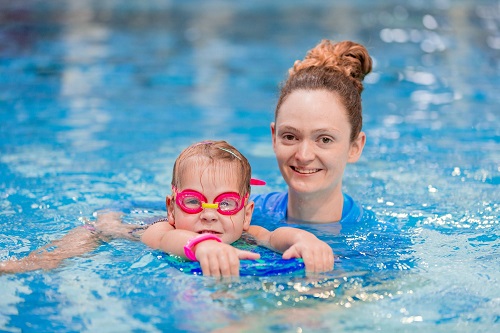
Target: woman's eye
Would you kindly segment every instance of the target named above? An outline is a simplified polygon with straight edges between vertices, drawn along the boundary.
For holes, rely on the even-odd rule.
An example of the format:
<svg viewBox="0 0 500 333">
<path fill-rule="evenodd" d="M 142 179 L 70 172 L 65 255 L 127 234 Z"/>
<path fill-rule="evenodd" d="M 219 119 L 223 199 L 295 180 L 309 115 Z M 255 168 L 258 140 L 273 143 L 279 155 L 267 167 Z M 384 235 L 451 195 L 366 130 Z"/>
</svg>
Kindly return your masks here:
<svg viewBox="0 0 500 333">
<path fill-rule="evenodd" d="M 326 144 L 333 142 L 333 140 L 331 138 L 327 137 L 324 137 L 320 138 L 321 143 Z"/>
</svg>

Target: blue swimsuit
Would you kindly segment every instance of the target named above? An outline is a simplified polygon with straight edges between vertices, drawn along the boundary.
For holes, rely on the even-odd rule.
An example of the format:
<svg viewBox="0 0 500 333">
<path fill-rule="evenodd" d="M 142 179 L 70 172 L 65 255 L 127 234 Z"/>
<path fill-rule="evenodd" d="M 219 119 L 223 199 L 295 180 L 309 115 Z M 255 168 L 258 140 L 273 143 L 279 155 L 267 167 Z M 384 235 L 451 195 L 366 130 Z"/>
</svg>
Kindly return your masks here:
<svg viewBox="0 0 500 333">
<path fill-rule="evenodd" d="M 252 195 L 249 198 L 255 202 L 255 207 L 253 217 L 258 219 L 266 217 L 281 221 L 286 219 L 287 215 L 288 192 L 273 192 L 264 194 Z M 353 223 L 357 222 L 362 218 L 363 210 L 350 196 L 344 193 L 344 202 L 343 206 L 342 217 L 339 222 L 342 223 L 348 222 Z"/>
</svg>

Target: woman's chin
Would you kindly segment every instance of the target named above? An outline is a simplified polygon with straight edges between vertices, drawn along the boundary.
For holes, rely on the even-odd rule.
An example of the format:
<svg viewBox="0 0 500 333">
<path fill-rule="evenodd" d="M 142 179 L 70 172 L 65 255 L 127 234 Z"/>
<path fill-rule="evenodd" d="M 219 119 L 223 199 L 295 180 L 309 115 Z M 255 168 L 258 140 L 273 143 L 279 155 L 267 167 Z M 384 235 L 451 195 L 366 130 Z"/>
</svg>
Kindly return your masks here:
<svg viewBox="0 0 500 333">
<path fill-rule="evenodd" d="M 304 194 L 310 194 L 316 192 L 319 188 L 319 187 L 311 182 L 299 181 L 294 180 L 289 182 L 289 188 L 293 191 L 297 193 Z"/>
</svg>

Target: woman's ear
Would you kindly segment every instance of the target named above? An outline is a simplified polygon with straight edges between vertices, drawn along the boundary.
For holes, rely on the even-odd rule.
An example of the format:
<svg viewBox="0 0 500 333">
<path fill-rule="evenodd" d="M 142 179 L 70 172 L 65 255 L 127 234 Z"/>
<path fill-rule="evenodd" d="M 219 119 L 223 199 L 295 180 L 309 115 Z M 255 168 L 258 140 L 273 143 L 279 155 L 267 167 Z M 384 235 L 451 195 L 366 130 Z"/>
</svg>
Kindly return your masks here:
<svg viewBox="0 0 500 333">
<path fill-rule="evenodd" d="M 366 142 L 366 135 L 364 132 L 360 132 L 355 140 L 350 144 L 349 153 L 348 159 L 347 162 L 352 163 L 357 162 L 361 155 Z"/>
<path fill-rule="evenodd" d="M 173 227 L 175 227 L 175 223 L 174 212 L 175 203 L 173 197 L 171 196 L 167 196 L 166 198 L 166 202 L 168 221 Z"/>
<path fill-rule="evenodd" d="M 272 138 L 273 151 L 275 149 L 276 143 L 276 126 L 275 122 L 271 122 L 270 126 Z"/>
<path fill-rule="evenodd" d="M 252 216 L 254 209 L 254 202 L 250 200 L 249 200 L 247 204 L 245 206 L 245 213 L 243 225 L 243 230 L 246 231 L 249 229 Z"/>
</svg>

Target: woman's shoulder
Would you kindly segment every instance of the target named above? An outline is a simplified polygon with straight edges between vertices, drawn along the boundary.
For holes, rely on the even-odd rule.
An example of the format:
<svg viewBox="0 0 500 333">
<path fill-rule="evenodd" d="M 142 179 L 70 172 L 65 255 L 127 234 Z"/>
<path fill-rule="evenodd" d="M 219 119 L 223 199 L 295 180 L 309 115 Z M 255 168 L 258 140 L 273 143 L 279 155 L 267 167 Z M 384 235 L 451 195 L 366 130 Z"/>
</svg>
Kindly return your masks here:
<svg viewBox="0 0 500 333">
<path fill-rule="evenodd" d="M 250 200 L 254 201 L 254 212 L 253 214 L 255 218 L 272 216 L 274 219 L 279 220 L 285 219 L 287 214 L 288 194 L 287 192 L 270 192 L 270 193 L 251 195 Z M 362 206 L 357 203 L 352 197 L 343 192 L 344 200 L 341 223 L 354 223 L 358 222 L 362 219 L 364 212 Z"/>
<path fill-rule="evenodd" d="M 342 217 L 340 221 L 342 223 L 348 223 L 359 222 L 361 219 L 363 215 L 363 210 L 362 206 L 357 203 L 352 197 L 345 193 L 343 193 L 344 199 L 342 214 Z"/>
<path fill-rule="evenodd" d="M 254 203 L 254 211 L 253 216 L 256 217 L 272 216 L 278 220 L 285 218 L 287 209 L 288 197 L 288 192 L 270 192 L 270 193 L 251 195 L 250 198 Z"/>
<path fill-rule="evenodd" d="M 253 194 L 250 196 L 250 200 L 254 201 L 256 206 L 259 205 L 276 206 L 284 203 L 286 205 L 287 203 L 288 193 L 284 191 L 282 192 L 273 192 L 262 194 Z"/>
</svg>

